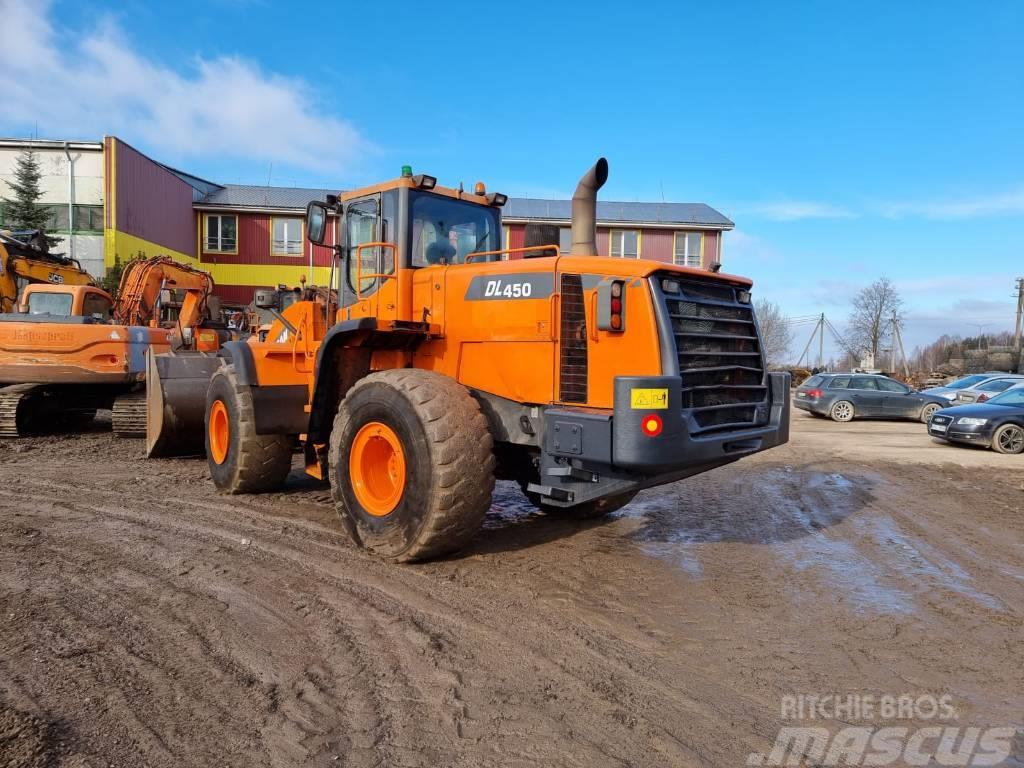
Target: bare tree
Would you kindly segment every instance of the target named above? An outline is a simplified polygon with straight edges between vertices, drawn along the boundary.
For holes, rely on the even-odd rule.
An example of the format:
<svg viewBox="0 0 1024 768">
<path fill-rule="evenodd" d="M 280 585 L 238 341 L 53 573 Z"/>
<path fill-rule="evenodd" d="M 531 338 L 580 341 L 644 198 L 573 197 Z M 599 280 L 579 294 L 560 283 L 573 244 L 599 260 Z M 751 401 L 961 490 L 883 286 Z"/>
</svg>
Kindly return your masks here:
<svg viewBox="0 0 1024 768">
<path fill-rule="evenodd" d="M 778 305 L 763 298 L 759 298 L 755 303 L 755 311 L 761 333 L 762 348 L 769 367 L 775 367 L 783 363 L 788 352 L 793 339 L 793 332 L 787 323 L 786 319 Z"/>
<path fill-rule="evenodd" d="M 883 341 L 891 331 L 891 322 L 894 312 L 899 317 L 903 302 L 891 280 L 885 276 L 860 291 L 853 300 L 853 309 L 848 321 L 847 336 L 852 345 L 859 350 L 870 352 L 877 365 L 880 350 Z"/>
</svg>

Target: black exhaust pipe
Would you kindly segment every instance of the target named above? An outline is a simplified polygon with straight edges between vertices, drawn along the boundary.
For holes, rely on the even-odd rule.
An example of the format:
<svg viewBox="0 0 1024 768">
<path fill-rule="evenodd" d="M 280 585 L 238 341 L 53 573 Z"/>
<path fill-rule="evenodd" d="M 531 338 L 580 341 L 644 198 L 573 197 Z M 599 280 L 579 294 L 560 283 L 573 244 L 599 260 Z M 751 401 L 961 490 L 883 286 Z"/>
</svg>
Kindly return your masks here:
<svg viewBox="0 0 1024 768">
<path fill-rule="evenodd" d="M 596 202 L 597 192 L 608 179 L 608 161 L 602 157 L 595 164 L 580 180 L 572 199 L 572 220 L 571 224 L 572 240 L 571 255 L 597 256 L 596 231 Z"/>
</svg>

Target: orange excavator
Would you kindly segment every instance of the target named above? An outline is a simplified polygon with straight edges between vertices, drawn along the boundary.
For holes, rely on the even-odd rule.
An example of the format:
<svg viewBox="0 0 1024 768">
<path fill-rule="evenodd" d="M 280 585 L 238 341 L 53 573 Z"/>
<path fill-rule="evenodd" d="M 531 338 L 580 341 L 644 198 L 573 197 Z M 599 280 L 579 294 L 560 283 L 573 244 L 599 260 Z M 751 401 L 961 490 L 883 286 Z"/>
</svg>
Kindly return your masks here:
<svg viewBox="0 0 1024 768">
<path fill-rule="evenodd" d="M 116 300 L 103 290 L 92 285 L 30 284 L 23 289 L 16 312 L 0 313 L 0 384 L 0 437 L 15 437 L 27 434 L 78 429 L 90 423 L 98 409 L 113 409 L 113 432 L 127 437 L 145 434 L 145 396 L 143 385 L 147 355 L 179 348 L 215 350 L 229 335 L 215 326 L 216 311 L 212 278 L 206 273 L 162 256 L 131 261 L 124 270 Z M 174 299 L 183 294 L 180 306 Z"/>
</svg>

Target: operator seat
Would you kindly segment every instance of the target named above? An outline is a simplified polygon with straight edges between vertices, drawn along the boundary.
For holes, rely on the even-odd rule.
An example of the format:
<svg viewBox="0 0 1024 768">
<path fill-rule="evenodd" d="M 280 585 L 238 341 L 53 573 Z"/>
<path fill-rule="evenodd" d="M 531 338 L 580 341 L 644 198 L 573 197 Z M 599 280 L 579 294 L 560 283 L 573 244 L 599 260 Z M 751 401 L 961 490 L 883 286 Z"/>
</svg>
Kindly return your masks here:
<svg viewBox="0 0 1024 768">
<path fill-rule="evenodd" d="M 427 246 L 425 254 L 425 260 L 427 265 L 446 264 L 451 264 L 458 253 L 448 240 L 435 240 Z"/>
</svg>

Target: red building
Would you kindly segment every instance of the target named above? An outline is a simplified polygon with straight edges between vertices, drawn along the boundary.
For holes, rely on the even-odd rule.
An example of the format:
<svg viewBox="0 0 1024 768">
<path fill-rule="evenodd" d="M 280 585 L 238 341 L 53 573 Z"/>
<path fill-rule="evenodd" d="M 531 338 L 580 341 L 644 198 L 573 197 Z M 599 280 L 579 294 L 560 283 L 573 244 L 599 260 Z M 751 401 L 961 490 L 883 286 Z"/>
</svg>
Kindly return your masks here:
<svg viewBox="0 0 1024 768">
<path fill-rule="evenodd" d="M 207 270 L 213 275 L 219 296 L 231 303 L 248 304 L 255 288 L 280 284 L 297 285 L 303 277 L 311 284 L 329 284 L 332 248 L 309 244 L 304 237 L 304 213 L 308 202 L 339 190 L 217 184 L 156 162 L 114 137 L 105 138 L 105 266 L 140 255 L 167 254 Z M 726 217 L 703 203 L 657 203 L 598 201 L 598 255 L 626 258 L 643 258 L 707 269 L 722 259 L 722 236 L 735 225 Z M 506 248 L 524 248 L 527 224 L 542 224 L 558 230 L 561 250 L 568 253 L 571 201 L 511 198 L 503 209 Z M 328 232 L 332 244 L 337 232 Z"/>
</svg>

